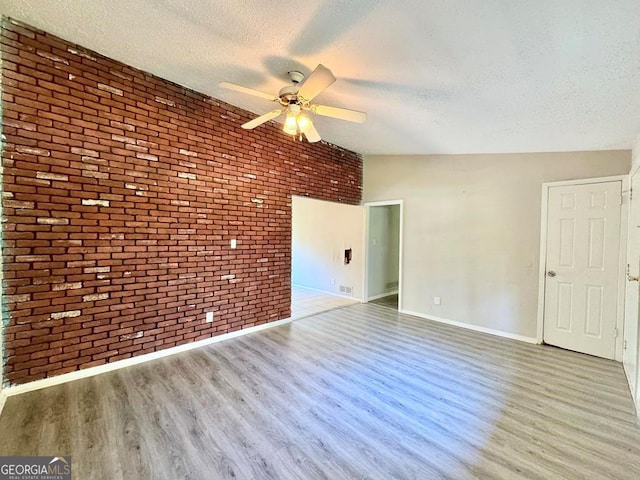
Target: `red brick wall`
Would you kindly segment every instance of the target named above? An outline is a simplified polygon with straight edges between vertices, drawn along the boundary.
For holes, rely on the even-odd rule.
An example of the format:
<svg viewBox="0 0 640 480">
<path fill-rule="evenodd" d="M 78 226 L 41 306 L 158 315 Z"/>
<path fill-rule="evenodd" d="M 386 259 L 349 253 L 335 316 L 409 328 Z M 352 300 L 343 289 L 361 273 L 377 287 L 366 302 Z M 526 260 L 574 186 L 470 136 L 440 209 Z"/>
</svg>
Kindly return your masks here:
<svg viewBox="0 0 640 480">
<path fill-rule="evenodd" d="M 239 128 L 252 114 L 107 58 L 17 22 L 5 21 L 2 33 L 3 180 L 4 247 L 5 379 L 13 385 L 151 352 L 287 317 L 290 313 L 291 194 L 307 196 L 357 205 L 361 199 L 362 160 L 358 154 L 330 145 L 295 142 L 272 123 L 249 132 Z M 207 311 L 214 311 L 214 323 L 204 322 Z M 237 239 L 237 250 L 230 249 L 230 239 Z"/>
</svg>

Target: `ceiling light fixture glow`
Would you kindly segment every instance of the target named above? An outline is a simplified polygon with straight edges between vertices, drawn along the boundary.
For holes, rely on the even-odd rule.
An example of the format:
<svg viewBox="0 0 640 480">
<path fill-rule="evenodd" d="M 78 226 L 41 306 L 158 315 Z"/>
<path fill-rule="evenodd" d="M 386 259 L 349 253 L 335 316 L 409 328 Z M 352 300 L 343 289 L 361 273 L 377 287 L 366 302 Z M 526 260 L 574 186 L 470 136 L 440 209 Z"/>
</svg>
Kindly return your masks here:
<svg viewBox="0 0 640 480">
<path fill-rule="evenodd" d="M 312 127 L 312 123 L 310 118 L 307 115 L 301 114 L 297 116 L 297 128 L 298 126 L 300 132 L 305 133 Z"/>
<path fill-rule="evenodd" d="M 283 131 L 288 134 L 292 135 L 296 135 L 298 131 L 297 129 L 297 125 L 296 116 L 290 112 L 288 112 L 287 115 L 284 125 Z"/>
</svg>

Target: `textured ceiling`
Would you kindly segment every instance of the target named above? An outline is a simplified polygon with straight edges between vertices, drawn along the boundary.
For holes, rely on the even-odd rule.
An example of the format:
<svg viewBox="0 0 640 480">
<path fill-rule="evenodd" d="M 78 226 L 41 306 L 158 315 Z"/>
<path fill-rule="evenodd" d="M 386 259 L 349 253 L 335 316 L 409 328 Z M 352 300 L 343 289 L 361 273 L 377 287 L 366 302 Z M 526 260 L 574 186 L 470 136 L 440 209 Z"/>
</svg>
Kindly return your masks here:
<svg viewBox="0 0 640 480">
<path fill-rule="evenodd" d="M 325 140 L 367 154 L 481 153 L 629 149 L 640 130 L 640 0 L 547 0 L 525 1 L 503 0 L 394 0 L 297 0 L 0 0 L 0 12 L 136 67 L 260 114 L 273 109 L 273 103 L 218 88 L 217 83 L 226 80 L 274 93 L 287 83 L 286 71 L 296 68 L 308 74 L 320 62 L 330 68 L 339 80 L 315 100 L 320 103 L 366 111 L 370 117 L 363 126 L 319 117 L 315 123 Z"/>
</svg>

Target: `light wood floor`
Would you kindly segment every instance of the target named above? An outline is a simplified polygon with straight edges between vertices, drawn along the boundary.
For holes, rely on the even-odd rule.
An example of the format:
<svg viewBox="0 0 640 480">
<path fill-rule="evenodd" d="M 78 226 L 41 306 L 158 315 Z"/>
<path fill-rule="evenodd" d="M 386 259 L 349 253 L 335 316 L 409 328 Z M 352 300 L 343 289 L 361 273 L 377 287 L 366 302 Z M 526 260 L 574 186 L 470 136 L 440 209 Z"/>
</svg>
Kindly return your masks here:
<svg viewBox="0 0 640 480">
<path fill-rule="evenodd" d="M 10 398 L 0 419 L 0 455 L 72 455 L 76 479 L 401 479 L 640 479 L 640 431 L 620 364 L 550 347 L 530 345 L 443 325 L 400 314 L 383 306 L 367 304 L 345 307 L 274 328 L 154 362 Z"/>
<path fill-rule="evenodd" d="M 291 318 L 295 320 L 306 317 L 337 308 L 360 303 L 357 299 L 328 294 L 323 292 L 297 285 L 292 285 L 291 298 Z"/>
<path fill-rule="evenodd" d="M 398 294 L 392 294 L 372 301 L 371 303 L 373 303 L 379 305 L 384 306 L 398 310 Z"/>
</svg>

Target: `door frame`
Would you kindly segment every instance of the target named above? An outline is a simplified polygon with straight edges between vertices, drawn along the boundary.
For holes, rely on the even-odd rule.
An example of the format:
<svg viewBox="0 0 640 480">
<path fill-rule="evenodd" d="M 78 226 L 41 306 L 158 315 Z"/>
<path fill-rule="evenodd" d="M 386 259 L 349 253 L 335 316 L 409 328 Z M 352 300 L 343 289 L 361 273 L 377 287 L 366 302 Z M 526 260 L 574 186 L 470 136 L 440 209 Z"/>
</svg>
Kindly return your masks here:
<svg viewBox="0 0 640 480">
<path fill-rule="evenodd" d="M 402 294 L 403 290 L 402 286 L 403 282 L 403 226 L 404 219 L 403 210 L 403 200 L 389 200 L 385 201 L 365 202 L 363 206 L 365 207 L 365 236 L 364 240 L 365 250 L 365 259 L 363 273 L 363 290 L 362 303 L 368 303 L 368 292 L 369 288 L 368 284 L 369 262 L 369 238 L 370 208 L 375 207 L 394 205 L 399 205 L 400 212 L 399 231 L 398 278 L 398 310 L 402 311 L 403 299 Z"/>
<path fill-rule="evenodd" d="M 624 361 L 624 351 L 623 354 L 623 367 L 636 407 L 638 415 L 640 416 L 640 338 L 636 338 L 636 356 L 635 360 L 636 364 L 635 378 L 631 378 L 627 369 L 627 365 Z M 638 309 L 636 318 L 624 318 L 624 327 L 622 336 L 624 343 L 626 340 L 629 322 L 639 322 L 640 311 Z M 629 191 L 632 192 L 634 175 L 640 175 L 640 164 L 632 168 L 628 176 L 629 180 Z M 627 236 L 629 237 L 633 228 L 630 207 L 629 205 L 628 220 L 628 225 Z M 640 325 L 637 325 L 637 330 L 636 335 L 640 337 Z M 629 265 L 630 258 L 627 256 L 624 264 Z M 629 238 L 627 238 L 627 249 L 629 246 Z M 625 311 L 627 305 L 625 301 Z M 631 206 L 632 199 L 629 203 Z"/>
<path fill-rule="evenodd" d="M 625 273 L 629 201 L 629 175 L 619 175 L 618 176 L 602 177 L 542 183 L 541 229 L 540 237 L 539 273 L 538 292 L 537 325 L 537 343 L 543 344 L 544 323 L 545 286 L 547 251 L 548 203 L 549 188 L 560 186 L 582 185 L 620 181 L 622 199 L 620 225 L 620 240 L 618 270 L 618 291 L 616 327 L 617 331 L 615 349 L 615 360 L 621 363 L 623 354 L 623 337 L 624 315 L 626 283 Z"/>
</svg>

